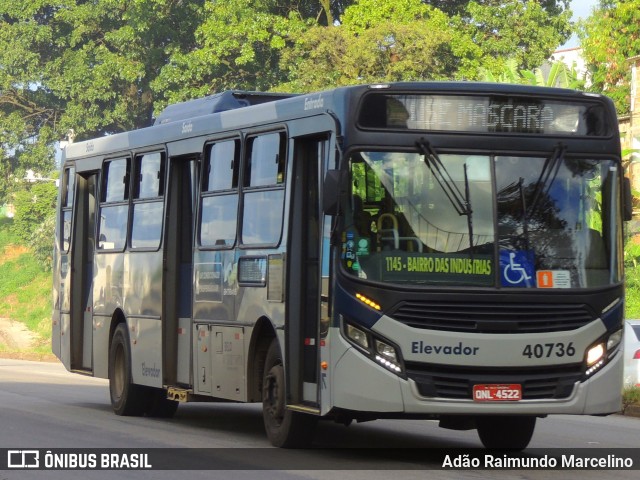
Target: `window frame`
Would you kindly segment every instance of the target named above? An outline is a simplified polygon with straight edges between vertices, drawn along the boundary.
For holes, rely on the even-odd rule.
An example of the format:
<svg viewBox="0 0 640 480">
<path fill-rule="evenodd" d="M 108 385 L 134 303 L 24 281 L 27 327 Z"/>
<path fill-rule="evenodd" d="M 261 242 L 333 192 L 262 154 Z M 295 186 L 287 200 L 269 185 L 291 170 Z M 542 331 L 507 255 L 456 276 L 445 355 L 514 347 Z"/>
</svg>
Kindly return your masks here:
<svg viewBox="0 0 640 480">
<path fill-rule="evenodd" d="M 60 229 L 59 233 L 60 251 L 68 254 L 71 248 L 74 219 L 74 212 L 76 188 L 76 174 L 75 165 L 67 165 L 63 171 L 63 179 L 60 203 Z M 70 214 L 69 223 L 68 240 L 65 246 L 65 220 L 66 214 Z"/>
<path fill-rule="evenodd" d="M 130 206 L 128 218 L 128 226 L 127 245 L 131 251 L 157 251 L 162 247 L 164 235 L 165 213 L 165 197 L 167 166 L 167 153 L 163 150 L 151 150 L 153 151 L 140 152 L 133 155 L 133 161 L 131 165 L 132 172 L 131 173 L 132 180 L 131 185 Z M 143 205 L 150 205 L 153 204 L 162 204 L 162 209 L 161 220 L 159 228 L 159 236 L 155 245 L 151 246 L 134 246 L 134 226 L 136 206 Z M 153 155 L 160 155 L 160 167 L 159 171 L 157 196 L 150 196 L 140 197 L 140 187 L 144 177 L 141 178 L 142 162 L 145 156 L 150 156 Z"/>
<path fill-rule="evenodd" d="M 99 207 L 99 215 L 96 224 L 97 233 L 96 252 L 103 253 L 122 253 L 128 246 L 129 228 L 129 217 L 131 212 L 130 205 L 130 190 L 132 161 L 132 157 L 130 153 L 126 153 L 110 158 L 104 159 L 101 169 L 100 178 Z M 126 207 L 126 219 L 124 239 L 121 245 L 111 248 L 104 247 L 100 238 L 102 234 L 102 225 L 103 211 L 113 207 Z M 125 161 L 125 174 L 123 178 L 124 187 L 123 192 L 123 198 L 116 200 L 108 200 L 109 172 L 112 163 L 118 161 Z"/>
<path fill-rule="evenodd" d="M 241 198 L 238 238 L 239 245 L 241 249 L 264 248 L 277 248 L 281 243 L 283 238 L 287 175 L 288 166 L 289 144 L 290 137 L 284 127 L 280 129 L 256 132 L 247 135 L 245 139 L 245 148 L 243 154 Z M 280 206 L 280 216 L 279 233 L 274 242 L 246 242 L 243 238 L 245 227 L 245 207 L 247 203 L 246 199 L 253 194 L 257 194 L 282 191 L 282 202 Z M 253 142 L 258 138 L 271 135 L 279 135 L 278 156 L 278 169 L 276 173 L 276 183 L 266 184 L 261 183 L 254 186 L 250 185 L 253 154 Z M 281 180 L 278 176 L 282 175 Z"/>
<path fill-rule="evenodd" d="M 242 140 L 240 136 L 233 136 L 219 138 L 205 144 L 198 202 L 198 212 L 197 235 L 196 242 L 200 250 L 230 250 L 236 247 L 239 237 L 238 231 L 240 206 L 240 176 L 242 160 L 243 144 Z M 204 243 L 202 239 L 204 203 L 206 199 L 224 198 L 222 197 L 235 197 L 236 201 L 234 232 L 234 236 L 232 242 L 221 244 L 214 244 Z M 219 144 L 230 143 L 232 141 L 234 145 L 234 156 L 232 165 L 231 182 L 231 188 L 225 188 L 209 189 L 209 182 L 212 166 L 216 166 L 211 161 L 214 147 Z"/>
</svg>

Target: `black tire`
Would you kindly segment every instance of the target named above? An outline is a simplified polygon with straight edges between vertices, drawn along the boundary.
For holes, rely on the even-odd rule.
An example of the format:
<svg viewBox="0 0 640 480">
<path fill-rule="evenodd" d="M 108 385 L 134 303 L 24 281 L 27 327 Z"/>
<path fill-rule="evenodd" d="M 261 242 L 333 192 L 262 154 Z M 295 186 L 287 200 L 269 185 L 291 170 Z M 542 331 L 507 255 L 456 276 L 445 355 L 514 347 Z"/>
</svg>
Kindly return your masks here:
<svg viewBox="0 0 640 480">
<path fill-rule="evenodd" d="M 263 419 L 267 436 L 272 445 L 283 448 L 306 448 L 312 441 L 318 417 L 286 409 L 286 397 L 284 369 L 278 341 L 274 339 L 271 343 L 266 355 L 262 387 Z"/>
<path fill-rule="evenodd" d="M 166 397 L 167 394 L 165 390 L 156 388 L 150 388 L 145 412 L 147 416 L 158 418 L 169 418 L 173 417 L 177 410 L 179 405 L 178 401 L 171 400 Z"/>
<path fill-rule="evenodd" d="M 140 416 L 144 414 L 148 404 L 148 392 L 146 387 L 139 385 L 133 384 L 131 370 L 131 355 L 128 331 L 125 323 L 120 323 L 116 328 L 113 335 L 109 352 L 109 362 L 108 366 L 109 386 L 111 402 L 114 411 L 117 415 L 128 416 Z"/>
<path fill-rule="evenodd" d="M 536 416 L 479 416 L 476 420 L 478 434 L 485 448 L 501 450 L 511 450 L 520 451 L 525 449 L 528 445 L 532 437 L 535 428 L 536 420 Z"/>
</svg>

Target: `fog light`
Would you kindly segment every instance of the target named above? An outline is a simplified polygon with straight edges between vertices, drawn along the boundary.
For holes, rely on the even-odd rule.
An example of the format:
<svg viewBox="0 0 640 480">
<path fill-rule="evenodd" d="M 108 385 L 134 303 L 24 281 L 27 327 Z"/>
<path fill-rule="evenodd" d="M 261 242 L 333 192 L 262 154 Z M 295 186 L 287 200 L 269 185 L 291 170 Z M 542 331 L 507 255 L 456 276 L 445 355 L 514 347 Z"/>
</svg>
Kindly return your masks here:
<svg viewBox="0 0 640 480">
<path fill-rule="evenodd" d="M 353 341 L 357 345 L 363 348 L 368 350 L 369 346 L 368 336 L 365 332 L 347 323 L 346 328 L 346 333 L 349 339 Z"/>
<path fill-rule="evenodd" d="M 604 344 L 598 344 L 590 349 L 587 353 L 586 364 L 590 367 L 597 363 L 597 362 L 601 360 L 605 352 Z"/>
</svg>

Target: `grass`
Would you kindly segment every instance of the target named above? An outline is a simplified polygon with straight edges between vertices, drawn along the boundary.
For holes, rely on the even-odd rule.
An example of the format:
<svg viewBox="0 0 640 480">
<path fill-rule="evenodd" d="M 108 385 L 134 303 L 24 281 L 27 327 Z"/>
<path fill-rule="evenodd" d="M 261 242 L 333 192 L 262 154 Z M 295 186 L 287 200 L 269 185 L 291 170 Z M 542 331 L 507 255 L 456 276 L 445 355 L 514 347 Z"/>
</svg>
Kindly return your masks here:
<svg viewBox="0 0 640 480">
<path fill-rule="evenodd" d="M 625 280 L 625 318 L 640 318 L 640 237 L 636 235 L 626 239 L 624 250 Z"/>
<path fill-rule="evenodd" d="M 8 318 L 22 323 L 38 336 L 32 352 L 41 355 L 50 353 L 52 297 L 52 282 L 51 273 L 43 271 L 29 249 L 22 246 L 17 238 L 11 231 L 12 219 L 1 218 L 0 223 L 0 279 L 0 317 Z M 3 351 L 8 351 L 8 347 L 3 347 Z"/>
<path fill-rule="evenodd" d="M 627 267 L 625 271 L 626 286 L 625 291 L 625 318 L 640 318 L 640 267 Z"/>
<path fill-rule="evenodd" d="M 623 405 L 623 413 L 630 405 L 640 405 L 640 387 L 635 386 L 625 387 L 623 393 L 623 397 L 622 401 Z"/>
<path fill-rule="evenodd" d="M 12 220 L 8 218 L 4 218 L 0 217 L 0 252 L 4 251 L 4 247 L 10 244 L 14 243 L 18 243 L 17 237 L 13 234 L 10 228 L 12 224 Z"/>
</svg>

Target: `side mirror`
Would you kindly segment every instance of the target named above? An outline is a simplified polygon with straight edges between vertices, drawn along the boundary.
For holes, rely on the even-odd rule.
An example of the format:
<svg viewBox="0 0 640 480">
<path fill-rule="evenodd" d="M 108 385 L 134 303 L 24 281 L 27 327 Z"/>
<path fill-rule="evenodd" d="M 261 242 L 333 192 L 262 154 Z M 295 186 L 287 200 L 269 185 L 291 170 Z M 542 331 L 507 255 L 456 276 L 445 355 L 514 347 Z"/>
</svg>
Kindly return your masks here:
<svg viewBox="0 0 640 480">
<path fill-rule="evenodd" d="M 328 170 L 325 177 L 323 187 L 323 195 L 322 200 L 323 212 L 327 215 L 337 216 L 339 212 L 339 202 L 341 191 L 342 176 L 340 170 Z"/>
<path fill-rule="evenodd" d="M 629 221 L 632 219 L 633 211 L 633 201 L 632 197 L 630 179 L 627 177 L 623 177 L 623 218 L 625 221 Z"/>
</svg>

